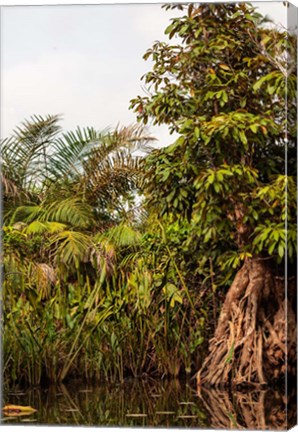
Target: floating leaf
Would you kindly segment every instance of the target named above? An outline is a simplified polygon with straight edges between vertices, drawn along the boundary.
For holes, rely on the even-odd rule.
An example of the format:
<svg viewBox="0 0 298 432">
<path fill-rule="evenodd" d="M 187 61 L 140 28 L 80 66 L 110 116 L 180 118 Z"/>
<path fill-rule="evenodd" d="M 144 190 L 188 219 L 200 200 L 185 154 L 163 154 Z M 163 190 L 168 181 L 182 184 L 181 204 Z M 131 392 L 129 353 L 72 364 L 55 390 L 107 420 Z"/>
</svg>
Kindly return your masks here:
<svg viewBox="0 0 298 432">
<path fill-rule="evenodd" d="M 36 411 L 38 411 L 30 406 L 11 405 L 7 405 L 2 409 L 4 413 L 4 414 L 8 413 L 10 416 L 23 415 L 29 415 Z"/>
<path fill-rule="evenodd" d="M 219 64 L 219 67 L 224 70 L 230 70 L 230 69 L 227 65 L 223 64 Z"/>
</svg>

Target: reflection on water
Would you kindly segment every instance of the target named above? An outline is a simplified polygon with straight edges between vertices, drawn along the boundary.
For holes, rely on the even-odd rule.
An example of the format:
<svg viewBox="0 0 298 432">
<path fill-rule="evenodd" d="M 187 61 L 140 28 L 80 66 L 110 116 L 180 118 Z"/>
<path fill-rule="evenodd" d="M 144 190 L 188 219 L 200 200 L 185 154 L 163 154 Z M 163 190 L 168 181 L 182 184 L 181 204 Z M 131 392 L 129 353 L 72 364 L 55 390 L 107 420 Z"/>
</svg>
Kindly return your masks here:
<svg viewBox="0 0 298 432">
<path fill-rule="evenodd" d="M 24 423 L 56 425 L 83 425 L 116 426 L 185 427 L 224 429 L 262 429 L 279 430 L 284 429 L 295 424 L 295 407 L 289 403 L 288 421 L 286 413 L 287 401 L 284 394 L 271 390 L 242 393 L 238 392 L 229 393 L 224 391 L 202 390 L 198 393 L 196 389 L 185 383 L 179 381 L 127 380 L 125 384 L 113 385 L 109 384 L 93 387 L 88 387 L 75 383 L 42 389 L 10 389 L 4 392 L 4 404 L 28 405 L 38 409 L 33 415 L 15 417 L 9 416 L 3 417 L 1 421 L 7 424 Z M 296 402 L 296 398 L 294 394 L 291 401 Z"/>
<path fill-rule="evenodd" d="M 234 392 L 230 395 L 227 391 L 209 390 L 204 390 L 201 390 L 201 399 L 210 420 L 209 427 L 217 429 L 244 429 L 263 430 L 267 429 L 272 430 L 285 430 L 296 424 L 296 393 L 294 390 L 289 399 L 283 393 L 271 390 L 257 390 L 244 393 L 242 392 Z"/>
</svg>

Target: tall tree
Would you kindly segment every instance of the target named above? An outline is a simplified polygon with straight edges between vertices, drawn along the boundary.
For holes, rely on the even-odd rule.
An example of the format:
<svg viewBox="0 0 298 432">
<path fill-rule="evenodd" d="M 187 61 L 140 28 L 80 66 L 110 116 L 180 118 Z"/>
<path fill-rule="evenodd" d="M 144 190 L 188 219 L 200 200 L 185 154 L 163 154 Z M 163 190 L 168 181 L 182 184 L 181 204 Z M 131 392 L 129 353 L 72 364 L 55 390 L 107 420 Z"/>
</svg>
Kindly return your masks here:
<svg viewBox="0 0 298 432">
<path fill-rule="evenodd" d="M 285 266 L 288 265 L 288 276 L 295 273 L 293 269 L 296 256 L 296 120 L 296 38 L 287 32 L 273 27 L 248 3 L 236 4 L 213 4 L 166 6 L 167 10 L 176 7 L 188 11 L 184 16 L 173 19 L 166 32 L 175 45 L 157 41 L 144 57 L 154 60 L 153 70 L 144 76 L 149 96 L 135 98 L 132 103 L 140 121 L 147 123 L 150 118 L 156 124 L 168 124 L 170 129 L 179 133 L 179 138 L 169 147 L 152 153 L 147 159 L 145 186 L 148 205 L 161 216 L 171 214 L 176 218 L 187 218 L 191 224 L 188 242 L 201 263 L 211 263 L 216 272 L 212 286 L 215 291 L 218 284 L 230 279 L 232 273 L 235 277 L 224 302 L 214 336 L 209 345 L 210 352 L 198 374 L 198 382 L 214 385 L 233 384 L 261 384 L 283 377 L 288 357 L 295 365 L 295 319 L 291 305 L 293 300 L 289 280 L 285 280 Z"/>
</svg>

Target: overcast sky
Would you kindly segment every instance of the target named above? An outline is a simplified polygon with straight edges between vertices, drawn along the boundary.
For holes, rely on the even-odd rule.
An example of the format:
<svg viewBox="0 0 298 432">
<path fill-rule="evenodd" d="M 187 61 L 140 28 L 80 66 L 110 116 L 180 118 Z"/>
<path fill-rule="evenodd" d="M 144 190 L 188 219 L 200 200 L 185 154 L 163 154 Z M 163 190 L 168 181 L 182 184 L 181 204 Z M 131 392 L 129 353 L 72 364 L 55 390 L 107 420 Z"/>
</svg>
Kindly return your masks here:
<svg viewBox="0 0 298 432">
<path fill-rule="evenodd" d="M 77 126 L 93 126 L 98 129 L 103 129 L 109 126 L 128 125 L 136 122 L 135 114 L 128 109 L 130 99 L 143 94 L 141 76 L 150 69 L 150 63 L 143 60 L 142 56 L 155 40 L 165 40 L 164 30 L 174 15 L 173 11 L 166 11 L 157 4 L 135 4 L 127 5 L 119 5 L 70 6 L 24 6 L 6 7 L 2 8 L 1 39 L 1 110 L 2 136 L 7 136 L 18 123 L 34 114 L 63 114 L 62 126 L 69 131 Z M 281 2 L 255 2 L 261 13 L 268 15 L 276 22 L 286 26 L 286 9 Z M 166 145 L 174 140 L 168 135 L 166 127 L 150 129 L 159 140 L 161 145 Z"/>
</svg>

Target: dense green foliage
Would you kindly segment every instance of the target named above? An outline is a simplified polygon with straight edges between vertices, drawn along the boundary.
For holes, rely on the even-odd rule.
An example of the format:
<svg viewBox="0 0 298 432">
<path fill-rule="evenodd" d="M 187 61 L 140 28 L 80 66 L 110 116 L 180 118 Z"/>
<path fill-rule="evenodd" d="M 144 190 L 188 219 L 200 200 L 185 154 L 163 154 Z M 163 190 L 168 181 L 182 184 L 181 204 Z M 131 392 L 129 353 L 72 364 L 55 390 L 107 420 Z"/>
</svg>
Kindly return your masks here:
<svg viewBox="0 0 298 432">
<path fill-rule="evenodd" d="M 145 233 L 146 215 L 137 198 L 138 177 L 141 173 L 139 159 L 131 154 L 140 147 L 145 151 L 151 138 L 138 128 L 127 128 L 109 133 L 99 133 L 92 129 L 79 130 L 69 133 L 61 133 L 57 117 L 50 116 L 46 118 L 36 117 L 25 123 L 2 146 L 4 189 L 3 187 L 4 209 L 3 245 L 5 253 L 3 261 L 4 269 L 3 298 L 4 322 L 4 374 L 7 379 L 37 384 L 44 379 L 56 382 L 73 375 L 91 379 L 104 377 L 122 380 L 125 375 L 139 376 L 143 373 L 168 374 L 178 375 L 180 368 L 191 370 L 192 354 L 202 342 L 203 317 L 196 324 L 197 332 L 189 332 L 193 312 L 180 307 L 184 296 L 173 283 L 161 283 L 167 273 L 173 275 L 171 281 L 177 279 L 174 260 L 169 251 L 170 242 L 160 243 L 159 250 L 151 246 L 161 241 L 161 231 Z"/>
<path fill-rule="evenodd" d="M 262 18 L 247 4 L 184 6 L 188 14 L 174 19 L 166 31 L 170 38 L 178 37 L 175 45 L 157 42 L 144 56 L 154 60 L 153 71 L 144 76 L 151 95 L 131 101 L 141 121 L 168 124 L 171 130 L 179 133 L 179 138 L 168 148 L 153 151 L 141 160 L 132 153 L 140 147 L 149 151 L 150 138 L 141 127 L 125 128 L 111 132 L 99 132 L 92 128 L 62 133 L 57 116 L 34 117 L 19 127 L 2 145 L 4 279 L 2 297 L 4 316 L 4 374 L 6 379 L 38 384 L 43 379 L 59 381 L 72 377 L 123 379 L 127 375 L 139 376 L 143 374 L 172 375 L 196 370 L 202 361 L 204 345 L 213 330 L 224 295 L 238 268 L 245 259 L 255 256 L 272 260 L 278 273 L 283 274 L 286 251 L 294 263 L 296 256 L 296 226 L 295 140 L 296 136 L 295 63 L 291 57 L 295 50 L 294 39 L 284 32 L 264 26 Z M 285 147 L 288 151 L 288 171 L 285 173 Z"/>
<path fill-rule="evenodd" d="M 191 5 L 185 8 L 188 13 L 181 18 L 175 18 L 166 30 L 170 38 L 179 37 L 182 43 L 171 45 L 159 41 L 143 56 L 154 61 L 153 71 L 146 74 L 144 78 L 151 96 L 134 98 L 132 105 L 138 114 L 138 118 L 146 124 L 150 117 L 157 124 L 167 123 L 171 130 L 178 132 L 180 137 L 168 148 L 153 152 L 146 160 L 145 190 L 152 210 L 160 215 L 170 214 L 177 220 L 185 219 L 189 220 L 189 229 L 185 245 L 189 248 L 192 256 L 198 258 L 197 269 L 204 264 L 204 258 L 208 268 L 210 258 L 218 267 L 219 283 L 226 282 L 226 270 L 236 269 L 245 258 L 255 256 L 271 256 L 278 264 L 282 264 L 286 251 L 286 235 L 289 259 L 295 261 L 296 235 L 296 154 L 296 69 L 295 57 L 296 37 L 264 25 L 266 21 L 248 4 L 237 5 Z M 287 173 L 284 156 L 287 150 Z M 288 226 L 287 232 L 283 229 L 286 221 Z"/>
</svg>

